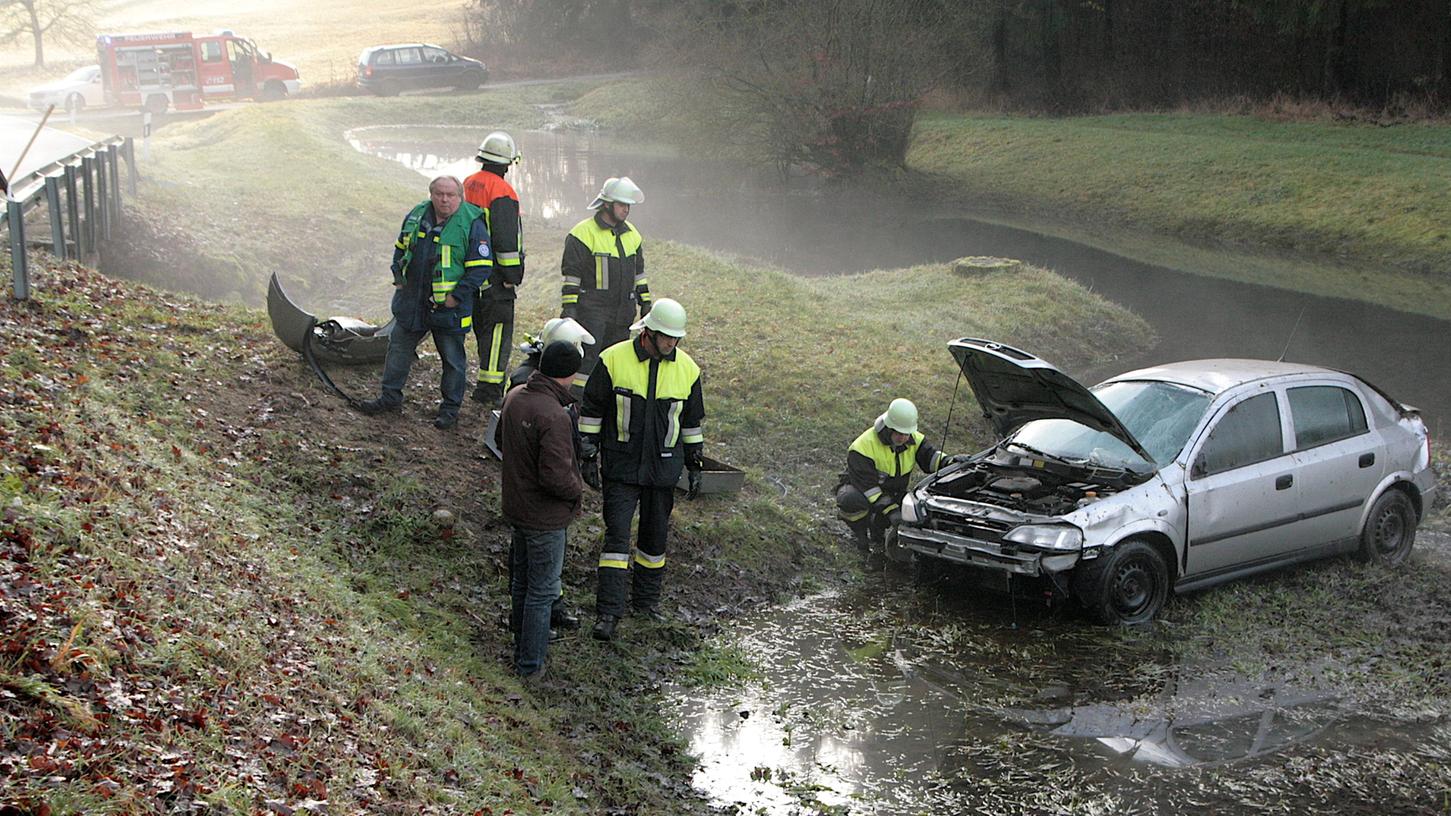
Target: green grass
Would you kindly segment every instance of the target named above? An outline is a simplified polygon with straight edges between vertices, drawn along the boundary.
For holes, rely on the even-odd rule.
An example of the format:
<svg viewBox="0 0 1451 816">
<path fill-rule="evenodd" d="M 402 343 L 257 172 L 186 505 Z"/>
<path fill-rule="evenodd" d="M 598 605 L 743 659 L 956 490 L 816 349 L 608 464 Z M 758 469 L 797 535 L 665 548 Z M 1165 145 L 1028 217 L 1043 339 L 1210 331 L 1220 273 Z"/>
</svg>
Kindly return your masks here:
<svg viewBox="0 0 1451 816">
<path fill-rule="evenodd" d="M 1390 127 L 1271 122 L 1247 117 L 1187 115 L 1134 115 L 1049 119 L 932 113 L 920 118 L 907 159 L 909 168 L 952 190 L 952 197 L 977 207 L 1050 222 L 1071 232 L 1091 234 L 1111 246 L 1123 236 L 1140 235 L 1132 254 L 1207 273 L 1372 302 L 1441 317 L 1451 316 L 1451 281 L 1445 272 L 1451 259 L 1451 207 L 1440 193 L 1451 179 L 1451 129 L 1431 124 Z M 1172 261 L 1173 245 L 1153 247 L 1155 237 L 1197 248 L 1187 263 Z"/>
</svg>

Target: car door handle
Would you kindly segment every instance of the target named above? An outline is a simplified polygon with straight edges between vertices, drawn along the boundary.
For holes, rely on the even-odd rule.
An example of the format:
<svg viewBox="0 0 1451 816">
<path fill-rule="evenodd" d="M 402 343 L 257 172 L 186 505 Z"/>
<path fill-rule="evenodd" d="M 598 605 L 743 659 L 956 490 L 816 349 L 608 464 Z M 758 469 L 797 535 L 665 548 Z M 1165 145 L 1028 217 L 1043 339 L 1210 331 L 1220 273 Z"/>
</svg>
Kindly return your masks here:
<svg viewBox="0 0 1451 816">
<path fill-rule="evenodd" d="M 1290 488 L 1293 483 L 1293 476 L 1286 474 L 1278 477 L 1275 482 L 1275 490 L 1285 490 Z"/>
<path fill-rule="evenodd" d="M 1375 454 L 1371 452 L 1360 455 L 1358 462 L 1358 465 L 1361 469 L 1371 467 L 1375 462 Z"/>
</svg>

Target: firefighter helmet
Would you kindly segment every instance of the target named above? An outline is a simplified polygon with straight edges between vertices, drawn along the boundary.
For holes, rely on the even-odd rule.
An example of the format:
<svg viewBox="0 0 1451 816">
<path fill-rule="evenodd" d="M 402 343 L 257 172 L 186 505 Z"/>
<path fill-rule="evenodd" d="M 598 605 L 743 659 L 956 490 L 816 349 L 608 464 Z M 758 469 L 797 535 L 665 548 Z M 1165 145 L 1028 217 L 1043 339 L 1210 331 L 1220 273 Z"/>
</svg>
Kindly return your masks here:
<svg viewBox="0 0 1451 816">
<path fill-rule="evenodd" d="M 918 419 L 918 411 L 915 405 L 909 400 L 902 398 L 893 399 L 887 410 L 879 419 L 891 430 L 909 435 L 917 433 Z"/>
<path fill-rule="evenodd" d="M 488 134 L 481 143 L 476 157 L 479 162 L 503 165 L 508 165 L 518 162 L 521 157 L 514 140 L 509 134 L 503 131 L 495 131 Z"/>
<path fill-rule="evenodd" d="M 585 328 L 572 318 L 561 318 L 555 317 L 546 323 L 540 335 L 539 340 L 541 347 L 546 347 L 551 343 L 557 341 L 569 342 L 582 352 L 582 344 L 593 344 L 597 341 Z"/>
<path fill-rule="evenodd" d="M 647 328 L 653 331 L 677 338 L 684 338 L 686 334 L 686 312 L 682 305 L 670 298 L 663 298 L 655 302 L 645 317 L 633 324 L 630 328 L 636 330 Z"/>
<path fill-rule="evenodd" d="M 602 186 L 600 192 L 588 206 L 588 209 L 598 209 L 603 203 L 614 202 L 635 205 L 643 202 L 643 191 L 628 177 L 611 177 L 606 180 Z"/>
</svg>

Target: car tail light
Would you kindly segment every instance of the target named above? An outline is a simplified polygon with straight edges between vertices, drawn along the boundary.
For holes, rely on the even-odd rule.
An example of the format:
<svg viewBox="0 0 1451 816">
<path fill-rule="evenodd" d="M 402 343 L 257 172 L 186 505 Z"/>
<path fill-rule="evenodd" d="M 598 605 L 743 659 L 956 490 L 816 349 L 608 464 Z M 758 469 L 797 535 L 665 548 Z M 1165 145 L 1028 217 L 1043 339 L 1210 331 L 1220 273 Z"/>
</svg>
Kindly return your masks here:
<svg viewBox="0 0 1451 816">
<path fill-rule="evenodd" d="M 366 66 L 363 66 L 363 70 L 362 72 L 364 77 L 372 77 L 373 73 L 373 68 L 370 64 Z"/>
</svg>

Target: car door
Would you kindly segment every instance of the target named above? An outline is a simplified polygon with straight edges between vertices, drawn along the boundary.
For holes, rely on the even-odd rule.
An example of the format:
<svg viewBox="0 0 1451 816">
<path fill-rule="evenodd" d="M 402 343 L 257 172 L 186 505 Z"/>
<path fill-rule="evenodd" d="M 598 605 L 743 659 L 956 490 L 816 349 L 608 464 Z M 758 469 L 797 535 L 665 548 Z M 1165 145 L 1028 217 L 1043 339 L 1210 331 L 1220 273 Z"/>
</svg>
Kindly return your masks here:
<svg viewBox="0 0 1451 816">
<path fill-rule="evenodd" d="M 1380 434 L 1369 429 L 1363 401 L 1358 393 L 1344 384 L 1328 382 L 1292 386 L 1286 389 L 1294 442 L 1294 456 L 1298 466 L 1304 523 L 1308 546 L 1347 540 L 1357 535 L 1362 508 L 1380 482 L 1387 465 L 1387 455 Z"/>
<path fill-rule="evenodd" d="M 416 47 L 405 47 L 397 49 L 393 52 L 396 66 L 393 73 L 401 88 L 411 88 L 426 87 L 427 66 L 423 65 L 420 49 Z"/>
<path fill-rule="evenodd" d="M 426 46 L 421 49 L 422 60 L 426 73 L 426 80 L 422 86 L 432 88 L 449 86 L 453 84 L 452 73 L 454 66 L 450 64 L 449 54 L 441 48 Z"/>
<path fill-rule="evenodd" d="M 1286 419 L 1277 391 L 1266 386 L 1223 406 L 1197 440 L 1186 485 L 1188 551 L 1186 556 L 1185 577 L 1200 577 L 1275 560 L 1294 546 L 1294 528 L 1300 513 L 1300 494 L 1296 477 L 1297 465 L 1286 446 Z"/>
</svg>

